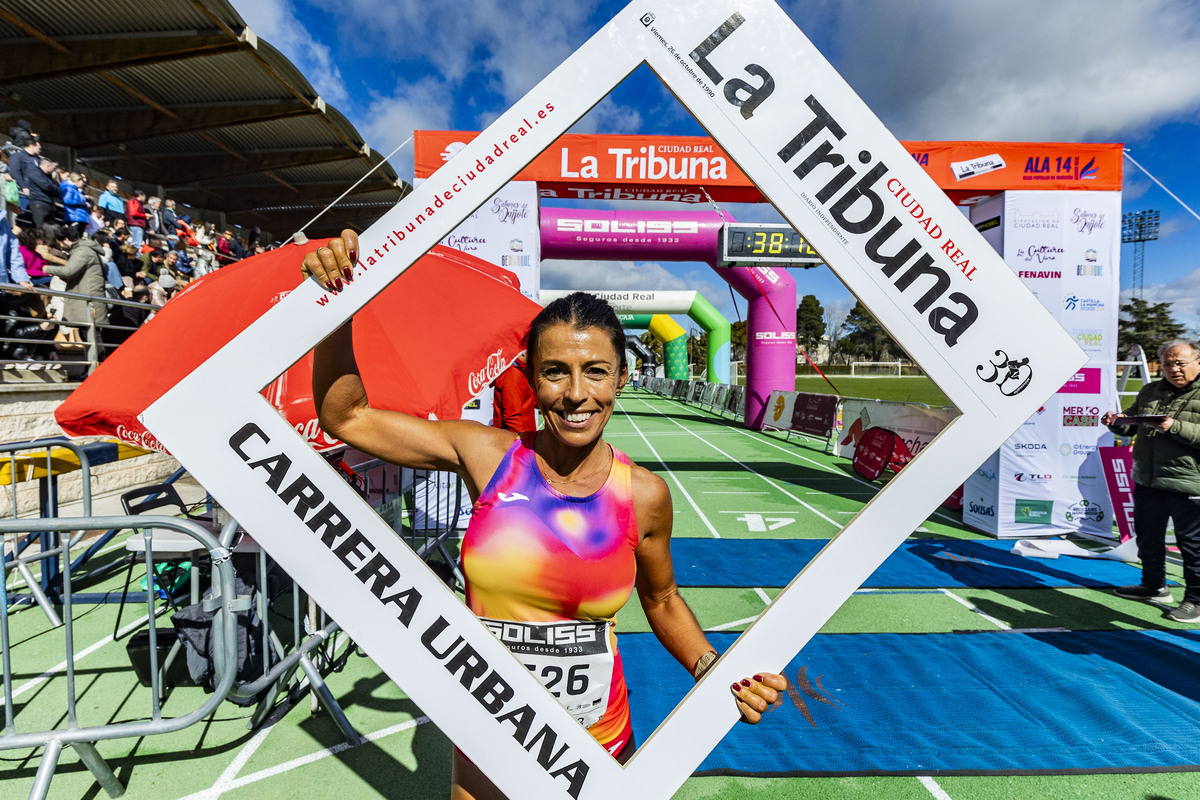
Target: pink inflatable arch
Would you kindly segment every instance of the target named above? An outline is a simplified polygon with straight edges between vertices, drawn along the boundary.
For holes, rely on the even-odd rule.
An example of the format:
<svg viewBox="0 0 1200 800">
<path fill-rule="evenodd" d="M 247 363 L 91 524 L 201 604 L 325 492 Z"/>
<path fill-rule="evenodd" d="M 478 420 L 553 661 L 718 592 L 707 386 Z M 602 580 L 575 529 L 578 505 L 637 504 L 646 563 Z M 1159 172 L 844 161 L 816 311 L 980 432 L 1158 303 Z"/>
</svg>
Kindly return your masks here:
<svg viewBox="0 0 1200 800">
<path fill-rule="evenodd" d="M 767 267 L 717 267 L 720 229 L 732 217 L 715 212 L 677 211 L 598 211 L 541 207 L 541 249 L 542 259 L 696 261 L 705 262 L 747 301 L 747 378 L 744 426 L 757 430 L 762 428 L 768 397 L 773 390 L 795 391 L 795 312 L 797 301 L 796 282 L 786 270 Z"/>
</svg>

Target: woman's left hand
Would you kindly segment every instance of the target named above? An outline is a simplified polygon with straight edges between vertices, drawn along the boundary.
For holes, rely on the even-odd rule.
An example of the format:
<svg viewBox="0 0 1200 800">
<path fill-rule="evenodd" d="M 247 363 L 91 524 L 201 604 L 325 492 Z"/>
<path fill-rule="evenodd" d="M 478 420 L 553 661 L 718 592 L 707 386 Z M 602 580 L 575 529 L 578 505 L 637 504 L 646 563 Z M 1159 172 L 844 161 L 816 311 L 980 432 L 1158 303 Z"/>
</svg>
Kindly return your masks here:
<svg viewBox="0 0 1200 800">
<path fill-rule="evenodd" d="M 760 673 L 732 685 L 731 688 L 742 716 L 741 721 L 756 725 L 767 710 L 779 701 L 781 694 L 788 688 L 788 681 L 782 674 Z"/>
</svg>

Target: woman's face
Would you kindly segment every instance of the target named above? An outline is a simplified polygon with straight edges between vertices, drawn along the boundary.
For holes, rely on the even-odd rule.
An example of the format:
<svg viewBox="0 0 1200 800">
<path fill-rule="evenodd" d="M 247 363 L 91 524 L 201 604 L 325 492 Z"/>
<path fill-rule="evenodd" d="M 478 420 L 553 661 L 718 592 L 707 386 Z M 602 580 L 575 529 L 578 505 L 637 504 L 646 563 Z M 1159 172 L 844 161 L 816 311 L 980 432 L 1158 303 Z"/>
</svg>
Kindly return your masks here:
<svg viewBox="0 0 1200 800">
<path fill-rule="evenodd" d="M 545 329 L 539 339 L 531 364 L 538 407 L 543 417 L 546 430 L 563 443 L 573 446 L 584 446 L 599 438 L 612 413 L 616 391 L 624 385 L 627 375 L 619 369 L 618 355 L 605 331 L 594 327 L 579 329 L 566 323 L 557 323 Z"/>
</svg>

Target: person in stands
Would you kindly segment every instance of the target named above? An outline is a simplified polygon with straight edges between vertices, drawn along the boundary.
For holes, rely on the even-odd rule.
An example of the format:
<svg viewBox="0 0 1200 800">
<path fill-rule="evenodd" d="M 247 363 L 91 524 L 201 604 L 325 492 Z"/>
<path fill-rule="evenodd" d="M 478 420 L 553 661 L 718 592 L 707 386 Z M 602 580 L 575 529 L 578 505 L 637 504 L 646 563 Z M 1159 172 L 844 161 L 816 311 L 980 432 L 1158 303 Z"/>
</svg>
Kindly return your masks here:
<svg viewBox="0 0 1200 800">
<path fill-rule="evenodd" d="M 144 242 L 147 230 L 147 216 L 145 207 L 146 193 L 140 190 L 135 190 L 132 197 L 129 201 L 126 212 L 126 220 L 131 233 L 131 243 L 139 248 Z"/>
<path fill-rule="evenodd" d="M 718 657 L 675 584 L 670 548 L 673 511 L 667 483 L 604 441 L 604 431 L 627 378 L 624 331 L 610 305 L 594 296 L 579 292 L 551 303 L 533 320 L 527 334 L 527 379 L 534 388 L 544 428 L 521 434 L 468 421 L 432 421 L 371 406 L 355 360 L 351 325 L 347 323 L 317 346 L 314 356 L 314 396 L 321 427 L 329 434 L 371 455 L 405 466 L 454 472 L 461 475 L 475 504 L 461 552 L 469 608 L 481 619 L 518 622 L 529 630 L 571 624 L 579 637 L 592 636 L 608 645 L 588 663 L 590 679 L 580 695 L 559 698 L 613 757 L 624 763 L 634 751 L 628 695 L 615 635 L 615 616 L 635 588 L 650 626 L 666 650 L 698 680 Z M 336 293 L 357 259 L 358 236 L 349 231 L 304 256 L 302 270 Z M 756 723 L 788 686 L 784 676 L 762 672 L 730 686 L 731 699 L 747 722 Z M 452 799 L 500 797 L 499 791 L 472 762 L 456 751 L 453 758 Z M 524 655 L 520 658 L 540 676 L 563 670 L 556 655 Z"/>
<path fill-rule="evenodd" d="M 107 226 L 113 226 L 115 221 L 119 220 L 124 224 L 126 211 L 124 202 L 118 194 L 118 185 L 116 181 L 111 180 L 106 183 L 105 191 L 98 198 L 97 205 L 102 211 L 104 215 L 103 223 Z"/>
</svg>

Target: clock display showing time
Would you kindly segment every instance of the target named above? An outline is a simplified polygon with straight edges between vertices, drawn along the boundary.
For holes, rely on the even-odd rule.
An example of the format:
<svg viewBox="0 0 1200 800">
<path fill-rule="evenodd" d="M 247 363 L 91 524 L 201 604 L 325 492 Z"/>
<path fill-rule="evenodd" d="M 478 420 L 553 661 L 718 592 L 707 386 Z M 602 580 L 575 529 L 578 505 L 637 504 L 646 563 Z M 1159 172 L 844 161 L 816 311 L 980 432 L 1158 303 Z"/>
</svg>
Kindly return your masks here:
<svg viewBox="0 0 1200 800">
<path fill-rule="evenodd" d="M 817 266 L 823 263 L 821 257 L 803 238 L 799 233 L 786 224 L 752 223 L 731 223 L 723 226 L 721 240 L 721 266 L 750 266 L 765 263 L 806 268 Z"/>
</svg>

